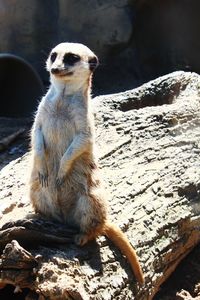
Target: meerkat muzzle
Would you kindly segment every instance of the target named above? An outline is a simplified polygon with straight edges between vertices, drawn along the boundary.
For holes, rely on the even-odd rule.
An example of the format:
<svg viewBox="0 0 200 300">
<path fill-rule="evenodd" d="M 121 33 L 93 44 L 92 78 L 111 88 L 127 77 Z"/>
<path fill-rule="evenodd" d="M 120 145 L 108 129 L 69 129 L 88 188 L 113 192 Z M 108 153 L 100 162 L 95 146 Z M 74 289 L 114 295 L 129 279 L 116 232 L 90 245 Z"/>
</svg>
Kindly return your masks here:
<svg viewBox="0 0 200 300">
<path fill-rule="evenodd" d="M 71 71 L 65 70 L 67 69 L 63 70 L 62 68 L 62 70 L 58 68 L 52 68 L 51 71 L 52 74 L 56 76 L 62 77 L 63 76 L 68 76 L 73 75 L 73 72 Z"/>
<path fill-rule="evenodd" d="M 56 74 L 60 73 L 60 70 L 57 68 L 52 68 L 51 71 L 52 74 Z"/>
</svg>

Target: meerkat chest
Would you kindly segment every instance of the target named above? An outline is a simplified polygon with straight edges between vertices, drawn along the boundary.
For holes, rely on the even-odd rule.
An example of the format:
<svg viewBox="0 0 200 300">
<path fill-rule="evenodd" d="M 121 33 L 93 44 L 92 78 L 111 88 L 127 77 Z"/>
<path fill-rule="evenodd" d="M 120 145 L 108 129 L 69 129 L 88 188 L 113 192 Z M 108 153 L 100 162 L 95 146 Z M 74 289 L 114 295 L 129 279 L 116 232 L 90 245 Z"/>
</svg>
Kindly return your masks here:
<svg viewBox="0 0 200 300">
<path fill-rule="evenodd" d="M 75 136 L 80 130 L 84 130 L 83 126 L 84 127 L 86 115 L 86 110 L 80 102 L 79 99 L 72 99 L 75 101 L 62 101 L 54 103 L 45 108 L 45 110 L 42 127 L 46 146 L 50 148 L 54 147 L 54 149 L 58 149 L 59 153 L 65 151 Z"/>
</svg>

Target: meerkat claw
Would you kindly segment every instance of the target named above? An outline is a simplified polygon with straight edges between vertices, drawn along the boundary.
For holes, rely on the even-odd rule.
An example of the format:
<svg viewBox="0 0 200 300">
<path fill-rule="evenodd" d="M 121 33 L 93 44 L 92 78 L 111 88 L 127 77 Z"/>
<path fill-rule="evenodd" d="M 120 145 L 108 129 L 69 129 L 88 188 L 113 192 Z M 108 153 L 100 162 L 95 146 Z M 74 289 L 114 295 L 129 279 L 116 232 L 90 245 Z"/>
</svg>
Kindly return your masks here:
<svg viewBox="0 0 200 300">
<path fill-rule="evenodd" d="M 56 181 L 56 188 L 59 189 L 62 185 L 64 181 L 64 178 L 57 178 Z"/>
<path fill-rule="evenodd" d="M 42 185 L 42 175 L 39 171 L 38 173 L 38 179 L 40 184 Z"/>
<path fill-rule="evenodd" d="M 44 187 L 48 187 L 48 175 L 44 175 Z"/>
<path fill-rule="evenodd" d="M 48 185 L 48 175 L 46 174 L 44 175 L 39 172 L 38 173 L 39 182 L 42 186 L 43 187 L 47 187 Z"/>
</svg>

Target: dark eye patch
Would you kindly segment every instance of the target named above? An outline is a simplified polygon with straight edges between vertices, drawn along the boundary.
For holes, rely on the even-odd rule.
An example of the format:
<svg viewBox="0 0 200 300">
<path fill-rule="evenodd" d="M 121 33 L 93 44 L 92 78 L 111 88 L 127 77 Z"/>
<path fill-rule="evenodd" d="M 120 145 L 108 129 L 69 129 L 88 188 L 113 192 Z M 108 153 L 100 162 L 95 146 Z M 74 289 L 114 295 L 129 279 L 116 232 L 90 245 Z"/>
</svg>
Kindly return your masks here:
<svg viewBox="0 0 200 300">
<path fill-rule="evenodd" d="M 72 65 L 79 61 L 80 61 L 80 56 L 72 53 L 68 53 L 64 55 L 63 61 L 65 64 Z"/>
<path fill-rule="evenodd" d="M 55 52 L 53 52 L 50 57 L 52 64 L 54 62 L 57 56 L 57 53 Z"/>
</svg>

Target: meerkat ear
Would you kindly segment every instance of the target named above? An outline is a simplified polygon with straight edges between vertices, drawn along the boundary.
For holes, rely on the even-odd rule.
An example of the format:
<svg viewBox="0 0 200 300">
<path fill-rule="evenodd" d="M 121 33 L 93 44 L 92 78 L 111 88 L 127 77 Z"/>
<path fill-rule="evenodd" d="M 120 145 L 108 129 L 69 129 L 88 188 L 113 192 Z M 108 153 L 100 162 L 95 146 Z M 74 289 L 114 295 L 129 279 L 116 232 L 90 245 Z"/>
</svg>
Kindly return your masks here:
<svg viewBox="0 0 200 300">
<path fill-rule="evenodd" d="M 99 61 L 97 57 L 95 56 L 90 58 L 89 57 L 88 64 L 89 62 L 89 67 L 92 72 L 98 67 L 99 63 Z"/>
</svg>

